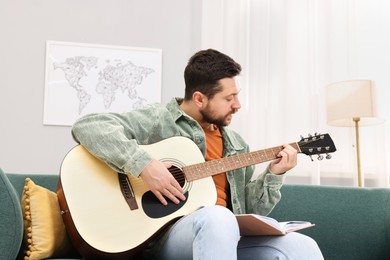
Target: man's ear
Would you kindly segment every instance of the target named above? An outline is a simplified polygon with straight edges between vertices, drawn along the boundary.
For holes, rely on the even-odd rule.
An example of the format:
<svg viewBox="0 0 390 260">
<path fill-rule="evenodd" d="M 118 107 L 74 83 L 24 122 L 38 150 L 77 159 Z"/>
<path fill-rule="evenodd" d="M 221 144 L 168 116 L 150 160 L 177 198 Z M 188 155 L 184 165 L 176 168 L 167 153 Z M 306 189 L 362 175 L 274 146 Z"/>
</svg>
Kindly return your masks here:
<svg viewBox="0 0 390 260">
<path fill-rule="evenodd" d="M 192 96 L 192 98 L 195 104 L 200 108 L 204 106 L 206 104 L 207 98 L 205 95 L 198 91 L 195 91 Z"/>
</svg>

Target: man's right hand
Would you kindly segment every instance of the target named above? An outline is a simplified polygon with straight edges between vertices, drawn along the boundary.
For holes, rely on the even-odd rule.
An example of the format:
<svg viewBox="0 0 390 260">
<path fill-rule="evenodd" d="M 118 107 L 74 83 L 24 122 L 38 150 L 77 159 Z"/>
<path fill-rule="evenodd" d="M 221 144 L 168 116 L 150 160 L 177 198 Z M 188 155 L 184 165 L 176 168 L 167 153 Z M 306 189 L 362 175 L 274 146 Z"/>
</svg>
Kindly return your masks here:
<svg viewBox="0 0 390 260">
<path fill-rule="evenodd" d="M 171 167 L 171 164 L 161 162 L 157 160 L 152 160 L 141 173 L 140 176 L 149 189 L 150 189 L 163 205 L 167 205 L 168 204 L 165 197 L 170 199 L 173 203 L 178 204 L 180 200 L 184 201 L 186 198 L 183 194 L 183 189 L 173 176 L 168 170 L 169 167 Z"/>
</svg>

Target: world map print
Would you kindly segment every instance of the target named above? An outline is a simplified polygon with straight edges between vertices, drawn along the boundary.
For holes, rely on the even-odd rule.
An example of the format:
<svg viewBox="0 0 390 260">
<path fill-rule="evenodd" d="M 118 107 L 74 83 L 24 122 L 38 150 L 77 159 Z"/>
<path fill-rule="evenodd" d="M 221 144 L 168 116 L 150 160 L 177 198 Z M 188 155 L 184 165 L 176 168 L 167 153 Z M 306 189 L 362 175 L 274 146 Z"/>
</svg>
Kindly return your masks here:
<svg viewBox="0 0 390 260">
<path fill-rule="evenodd" d="M 113 66 L 108 59 L 104 68 L 100 69 L 97 66 L 98 58 L 92 56 L 88 57 L 79 56 L 67 58 L 63 63 L 53 63 L 54 69 L 59 69 L 64 72 L 64 76 L 70 87 L 74 88 L 79 102 L 79 115 L 90 101 L 92 96 L 80 82 L 81 78 L 88 77 L 88 72 L 92 70 L 97 70 L 98 78 L 98 82 L 95 89 L 96 93 L 102 96 L 102 101 L 106 109 L 109 109 L 114 101 L 117 92 L 126 93 L 130 100 L 137 100 L 133 104 L 134 109 L 144 106 L 146 99 L 145 99 L 137 95 L 137 87 L 141 86 L 144 78 L 155 71 L 153 69 L 135 65 L 130 61 L 123 62 L 119 60 L 115 60 Z"/>
<path fill-rule="evenodd" d="M 88 44 L 82 44 L 47 41 L 46 61 L 45 103 L 44 112 L 44 124 L 51 125 L 71 125 L 80 117 L 88 113 L 105 112 L 124 112 L 142 107 L 150 103 L 161 102 L 161 49 L 149 49 L 114 46 L 100 46 Z"/>
</svg>

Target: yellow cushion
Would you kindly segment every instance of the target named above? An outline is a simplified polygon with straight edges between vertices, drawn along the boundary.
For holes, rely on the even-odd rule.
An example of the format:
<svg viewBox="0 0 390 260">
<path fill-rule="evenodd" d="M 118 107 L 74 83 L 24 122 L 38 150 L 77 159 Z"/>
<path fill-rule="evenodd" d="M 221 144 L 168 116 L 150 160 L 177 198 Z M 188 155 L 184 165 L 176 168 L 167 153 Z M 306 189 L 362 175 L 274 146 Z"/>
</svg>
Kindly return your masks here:
<svg viewBox="0 0 390 260">
<path fill-rule="evenodd" d="M 21 201 L 24 220 L 24 236 L 26 247 L 26 255 L 25 259 L 42 259 L 50 257 L 61 257 L 73 255 L 74 251 L 67 235 L 60 211 L 56 193 L 53 192 L 45 188 L 35 184 L 30 178 L 26 178 L 24 190 L 22 194 L 22 201 Z"/>
</svg>

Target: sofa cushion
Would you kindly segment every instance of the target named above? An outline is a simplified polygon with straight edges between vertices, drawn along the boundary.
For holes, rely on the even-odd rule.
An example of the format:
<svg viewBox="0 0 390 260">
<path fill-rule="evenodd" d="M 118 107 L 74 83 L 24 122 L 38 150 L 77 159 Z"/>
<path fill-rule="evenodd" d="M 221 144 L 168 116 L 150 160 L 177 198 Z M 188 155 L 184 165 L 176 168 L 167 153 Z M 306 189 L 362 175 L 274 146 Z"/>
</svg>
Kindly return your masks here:
<svg viewBox="0 0 390 260">
<path fill-rule="evenodd" d="M 22 194 L 22 201 L 21 201 L 24 220 L 24 234 L 26 247 L 26 255 L 31 259 L 41 259 L 51 257 L 68 257 L 76 254 L 69 240 L 61 216 L 56 193 L 34 183 L 30 178 L 26 178 L 24 190 Z"/>
<path fill-rule="evenodd" d="M 23 234 L 23 227 L 22 210 L 21 212 L 19 197 L 4 172 L 0 168 L 0 203 L 1 207 L 8 210 L 0 210 L 0 232 L 2 239 L 0 239 L 0 259 L 15 259 L 19 251 L 22 242 Z"/>
<path fill-rule="evenodd" d="M 317 242 L 323 253 L 325 259 L 340 259 L 344 260 L 355 259 L 390 259 L 390 249 L 388 241 L 390 241 L 390 189 L 386 188 L 361 188 L 353 187 L 305 185 L 284 185 L 281 190 L 282 198 L 270 215 L 272 217 L 280 221 L 297 220 L 302 220 L 309 221 L 316 224 L 315 227 L 299 231 L 311 237 Z"/>
</svg>

